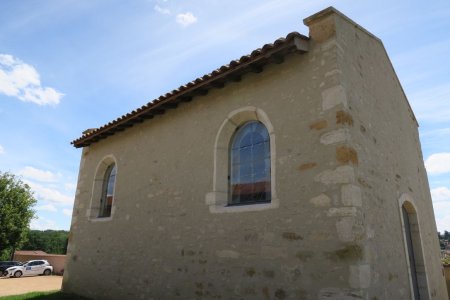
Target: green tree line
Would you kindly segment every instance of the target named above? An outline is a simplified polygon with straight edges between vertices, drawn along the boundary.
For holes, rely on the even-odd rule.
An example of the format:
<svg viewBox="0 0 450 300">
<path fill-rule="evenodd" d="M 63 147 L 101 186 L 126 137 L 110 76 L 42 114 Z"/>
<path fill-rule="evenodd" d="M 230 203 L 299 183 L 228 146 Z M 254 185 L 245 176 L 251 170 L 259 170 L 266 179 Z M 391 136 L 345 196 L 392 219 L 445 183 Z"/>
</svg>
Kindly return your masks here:
<svg viewBox="0 0 450 300">
<path fill-rule="evenodd" d="M 62 230 L 47 230 L 43 231 L 37 230 L 30 230 L 25 241 L 20 248 L 22 250 L 40 250 L 50 254 L 66 254 L 67 250 L 68 236 L 69 232 Z"/>
</svg>

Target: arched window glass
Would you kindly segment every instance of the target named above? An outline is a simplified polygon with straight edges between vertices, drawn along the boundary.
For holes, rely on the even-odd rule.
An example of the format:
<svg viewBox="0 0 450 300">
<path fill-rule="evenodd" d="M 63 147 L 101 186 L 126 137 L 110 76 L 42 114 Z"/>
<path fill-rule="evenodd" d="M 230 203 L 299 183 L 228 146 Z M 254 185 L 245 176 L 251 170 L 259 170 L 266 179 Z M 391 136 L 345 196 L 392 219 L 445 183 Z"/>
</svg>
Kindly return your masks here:
<svg viewBox="0 0 450 300">
<path fill-rule="evenodd" d="M 103 186 L 100 209 L 99 213 L 99 217 L 111 217 L 112 204 L 114 199 L 114 189 L 116 174 L 116 164 L 112 164 L 106 169 Z"/>
<path fill-rule="evenodd" d="M 231 205 L 236 204 L 247 204 L 265 202 L 271 202 L 270 149 L 270 140 L 268 131 L 264 125 L 258 121 L 250 121 L 239 127 L 232 138 L 230 152 L 230 171 L 229 175 L 230 197 L 229 202 Z"/>
<path fill-rule="evenodd" d="M 417 215 L 412 205 L 405 202 L 402 206 L 402 210 L 404 230 L 408 258 L 409 260 L 409 264 L 411 280 L 414 299 L 423 299 L 427 298 L 428 292 L 423 254 L 421 248 L 421 242 L 417 217 Z"/>
</svg>

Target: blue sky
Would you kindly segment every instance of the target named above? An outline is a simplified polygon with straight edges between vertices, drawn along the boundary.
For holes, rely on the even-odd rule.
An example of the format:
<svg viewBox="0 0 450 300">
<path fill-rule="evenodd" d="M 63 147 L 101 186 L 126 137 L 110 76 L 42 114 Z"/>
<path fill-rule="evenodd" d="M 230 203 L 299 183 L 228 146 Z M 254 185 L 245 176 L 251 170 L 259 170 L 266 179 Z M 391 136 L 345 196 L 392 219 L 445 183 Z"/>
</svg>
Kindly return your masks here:
<svg viewBox="0 0 450 300">
<path fill-rule="evenodd" d="M 81 150 L 71 147 L 70 141 L 80 136 L 83 130 L 102 125 L 181 85 L 292 31 L 308 35 L 308 31 L 302 22 L 303 18 L 331 5 L 382 39 L 419 122 L 422 146 L 439 230 L 450 230 L 450 1 L 352 1 L 250 0 L 244 1 L 190 0 L 91 0 L 87 1 L 75 0 L 2 0 L 0 4 L 0 170 L 18 174 L 32 187 L 38 200 L 36 208 L 38 218 L 32 221 L 31 227 L 37 229 L 69 229 Z"/>
</svg>

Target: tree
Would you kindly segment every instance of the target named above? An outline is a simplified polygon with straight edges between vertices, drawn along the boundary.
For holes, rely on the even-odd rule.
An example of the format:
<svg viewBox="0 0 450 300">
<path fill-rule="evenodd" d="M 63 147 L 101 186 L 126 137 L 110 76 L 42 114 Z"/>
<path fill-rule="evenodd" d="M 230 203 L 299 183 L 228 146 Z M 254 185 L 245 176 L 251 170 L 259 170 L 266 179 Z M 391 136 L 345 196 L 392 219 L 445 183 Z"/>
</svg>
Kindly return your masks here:
<svg viewBox="0 0 450 300">
<path fill-rule="evenodd" d="M 37 230 L 30 230 L 27 236 L 27 241 L 24 242 L 20 248 L 20 249 L 25 250 L 41 250 L 53 254 L 66 254 L 67 250 L 67 245 L 69 232 L 62 230 L 47 230 L 43 231 Z"/>
<path fill-rule="evenodd" d="M 34 217 L 35 213 L 32 208 L 36 201 L 29 186 L 23 182 L 16 176 L 8 172 L 4 173 L 0 172 L 0 257 L 5 258 L 5 256 L 12 256 L 16 248 L 20 246 L 25 239 L 31 219 Z"/>
</svg>

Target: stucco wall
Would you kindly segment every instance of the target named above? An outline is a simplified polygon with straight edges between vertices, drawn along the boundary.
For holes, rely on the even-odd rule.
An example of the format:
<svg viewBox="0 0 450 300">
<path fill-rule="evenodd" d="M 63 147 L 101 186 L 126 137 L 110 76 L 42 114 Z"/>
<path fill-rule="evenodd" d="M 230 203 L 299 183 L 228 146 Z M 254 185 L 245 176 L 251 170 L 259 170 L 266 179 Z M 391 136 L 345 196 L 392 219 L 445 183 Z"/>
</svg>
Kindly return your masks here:
<svg viewBox="0 0 450 300">
<path fill-rule="evenodd" d="M 371 267 L 371 279 L 370 294 L 382 299 L 411 299 L 411 288 L 409 283 L 408 262 L 405 256 L 405 241 L 402 229 L 401 201 L 408 201 L 413 205 L 417 213 L 422 248 L 427 275 L 428 295 L 420 298 L 447 299 L 442 268 L 439 257 L 439 245 L 436 236 L 437 231 L 429 188 L 420 145 L 417 123 L 412 112 L 381 41 L 365 32 L 360 28 L 342 19 L 338 19 L 337 39 L 339 58 L 339 68 L 342 72 L 341 81 L 348 97 L 348 110 L 354 121 L 351 130 L 352 144 L 358 155 L 357 180 L 362 189 L 366 245 L 364 259 Z"/>
<path fill-rule="evenodd" d="M 408 280 L 399 220 L 398 199 L 401 192 L 408 192 L 417 199 L 424 199 L 424 204 L 418 208 L 425 241 L 433 244 L 430 231 L 436 232 L 431 207 L 422 161 L 417 156 L 420 152 L 416 127 L 409 114 L 399 86 L 382 79 L 370 89 L 366 88 L 366 77 L 357 83 L 353 69 L 355 50 L 346 53 L 346 40 L 355 35 L 354 30 L 342 16 L 333 14 L 333 19 L 314 18 L 308 21 L 311 32 L 310 51 L 305 54 L 290 54 L 281 65 L 268 65 L 262 73 L 245 75 L 241 82 L 226 85 L 149 121 L 142 123 L 83 149 L 68 252 L 69 258 L 63 285 L 64 290 L 99 299 L 361 299 L 409 299 Z M 218 132 L 229 114 L 244 107 L 264 112 L 273 127 L 274 146 L 272 150 L 277 205 L 260 211 L 220 212 L 211 209 L 210 196 L 214 189 L 214 150 Z M 112 219 L 90 219 L 91 201 L 100 201 L 93 194 L 96 170 L 105 157 L 116 160 L 117 174 Z M 386 64 L 383 50 L 365 35 L 360 53 L 367 68 L 374 68 L 373 63 Z M 426 247 L 432 288 L 436 299 L 443 299 L 432 246 Z M 382 107 L 373 105 L 372 99 L 386 92 L 393 95 L 396 114 L 391 115 Z M 394 154 L 392 139 L 402 139 L 405 153 Z M 385 137 L 383 131 L 389 122 L 398 127 Z M 369 75 L 376 77 L 388 67 L 377 66 Z"/>
<path fill-rule="evenodd" d="M 87 296 L 110 298 L 151 296 L 155 299 L 174 298 L 193 298 L 205 295 L 211 298 L 222 295 L 259 299 L 285 295 L 296 299 L 309 292 L 301 286 L 292 284 L 301 281 L 316 290 L 324 281 L 335 281 L 335 273 L 324 273 L 331 262 L 321 255 L 324 249 L 331 252 L 335 249 L 334 236 L 321 208 L 315 209 L 308 199 L 321 194 L 323 187 L 314 182 L 312 174 L 328 167 L 324 157 L 334 158 L 332 150 L 326 149 L 318 151 L 320 130 L 310 128 L 320 114 L 317 100 L 320 96 L 319 82 L 311 79 L 316 72 L 324 73 L 327 65 L 321 66 L 320 59 L 311 64 L 309 56 L 293 54 L 281 65 L 269 66 L 263 73 L 246 75 L 240 83 L 232 83 L 220 90 L 213 90 L 209 94 L 151 121 L 135 127 L 84 150 L 71 241 L 71 259 L 65 289 L 80 292 L 74 288 L 81 285 Z M 279 208 L 256 212 L 212 214 L 204 199 L 213 189 L 214 142 L 220 126 L 230 112 L 245 106 L 253 106 L 265 111 L 274 127 L 276 142 L 276 187 L 280 204 Z M 90 206 L 93 178 L 97 166 L 103 157 L 112 154 L 117 160 L 117 176 L 113 217 L 111 221 L 89 221 L 85 213 Z M 304 163 L 316 163 L 317 167 L 307 170 L 298 170 Z M 336 263 L 335 272 L 345 274 L 348 270 Z M 315 260 L 310 265 L 305 262 Z M 111 289 L 111 281 L 116 289 Z"/>
</svg>

